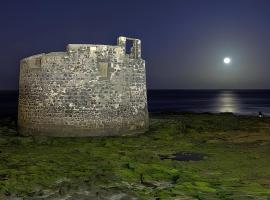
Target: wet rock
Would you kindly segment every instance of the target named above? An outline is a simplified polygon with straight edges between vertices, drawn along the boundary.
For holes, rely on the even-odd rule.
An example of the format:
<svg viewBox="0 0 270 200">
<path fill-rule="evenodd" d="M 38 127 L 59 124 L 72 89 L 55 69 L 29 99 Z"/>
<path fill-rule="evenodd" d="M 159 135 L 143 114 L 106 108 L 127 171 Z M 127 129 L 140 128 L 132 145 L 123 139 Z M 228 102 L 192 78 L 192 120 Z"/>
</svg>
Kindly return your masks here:
<svg viewBox="0 0 270 200">
<path fill-rule="evenodd" d="M 145 181 L 143 175 L 144 174 L 140 174 L 140 183 L 145 186 L 148 187 L 152 188 L 156 188 L 157 186 L 154 184 L 150 182 Z"/>
<path fill-rule="evenodd" d="M 69 191 L 71 187 L 69 183 L 68 182 L 64 182 L 60 185 L 59 190 L 60 191 L 58 191 L 61 196 L 64 195 L 66 195 Z"/>
</svg>

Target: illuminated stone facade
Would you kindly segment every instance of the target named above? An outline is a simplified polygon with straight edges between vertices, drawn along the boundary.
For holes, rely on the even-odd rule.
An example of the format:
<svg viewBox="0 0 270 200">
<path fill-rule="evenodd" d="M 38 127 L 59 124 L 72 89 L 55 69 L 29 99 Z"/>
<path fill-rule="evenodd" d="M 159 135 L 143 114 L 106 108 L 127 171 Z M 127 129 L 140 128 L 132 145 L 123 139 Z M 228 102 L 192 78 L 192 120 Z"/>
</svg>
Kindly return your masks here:
<svg viewBox="0 0 270 200">
<path fill-rule="evenodd" d="M 66 52 L 57 52 L 35 55 L 21 60 L 20 69 L 19 98 L 18 125 L 20 133 L 24 135 L 41 135 L 71 137 L 82 136 L 95 136 L 120 135 L 133 134 L 143 132 L 148 129 L 148 117 L 146 87 L 145 62 L 141 57 L 141 40 L 123 37 L 118 37 L 118 45 L 68 44 Z M 127 53 L 126 42 L 131 42 L 132 46 L 129 53 Z"/>
</svg>

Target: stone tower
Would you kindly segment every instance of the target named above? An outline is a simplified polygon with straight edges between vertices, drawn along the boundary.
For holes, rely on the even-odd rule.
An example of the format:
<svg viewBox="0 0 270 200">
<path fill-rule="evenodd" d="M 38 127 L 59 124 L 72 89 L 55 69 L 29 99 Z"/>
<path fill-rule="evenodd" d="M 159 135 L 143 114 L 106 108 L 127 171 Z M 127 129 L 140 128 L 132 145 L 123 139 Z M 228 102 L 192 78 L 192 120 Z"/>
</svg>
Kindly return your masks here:
<svg viewBox="0 0 270 200">
<path fill-rule="evenodd" d="M 68 44 L 66 52 L 54 52 L 46 54 L 39 54 L 21 60 L 20 67 L 19 97 L 18 126 L 20 133 L 24 135 L 39 135 L 71 137 L 82 136 L 100 136 L 133 134 L 143 132 L 148 129 L 148 117 L 146 87 L 145 62 L 141 57 L 141 41 L 137 39 L 122 37 L 118 37 L 118 45 L 73 44 Z M 127 42 L 132 44 L 131 48 L 127 49 Z"/>
</svg>

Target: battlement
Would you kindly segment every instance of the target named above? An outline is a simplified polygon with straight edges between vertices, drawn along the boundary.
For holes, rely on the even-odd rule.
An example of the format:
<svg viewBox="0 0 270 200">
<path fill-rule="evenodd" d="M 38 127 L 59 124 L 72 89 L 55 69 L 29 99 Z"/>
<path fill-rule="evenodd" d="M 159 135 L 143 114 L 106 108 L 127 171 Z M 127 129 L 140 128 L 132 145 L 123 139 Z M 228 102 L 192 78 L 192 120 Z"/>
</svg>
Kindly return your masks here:
<svg viewBox="0 0 270 200">
<path fill-rule="evenodd" d="M 93 56 L 99 54 L 116 54 L 117 57 L 126 56 L 129 58 L 134 59 L 141 59 L 141 42 L 139 39 L 131 38 L 120 36 L 117 41 L 117 45 L 113 45 L 93 44 L 68 44 L 65 52 L 57 52 L 43 53 L 35 55 L 25 58 L 21 60 L 21 65 L 24 65 L 23 64 L 27 65 L 31 68 L 36 68 L 41 67 L 42 59 L 44 62 L 44 60 L 53 58 L 57 59 L 58 58 L 63 58 L 67 59 L 71 56 L 78 55 L 86 55 Z M 127 46 L 127 41 L 132 41 L 132 45 L 129 50 Z"/>
<path fill-rule="evenodd" d="M 122 55 L 127 54 L 128 54 L 130 58 L 138 59 L 141 58 L 141 42 L 139 39 L 131 38 L 120 36 L 117 41 L 117 45 L 108 45 L 84 44 L 68 44 L 67 47 L 67 52 L 70 54 L 77 52 L 87 52 L 94 53 L 98 51 L 107 51 L 105 50 L 112 51 L 117 51 L 121 53 Z M 129 52 L 131 53 L 127 53 L 127 41 L 131 41 L 132 43 L 132 47 L 131 45 Z"/>
</svg>

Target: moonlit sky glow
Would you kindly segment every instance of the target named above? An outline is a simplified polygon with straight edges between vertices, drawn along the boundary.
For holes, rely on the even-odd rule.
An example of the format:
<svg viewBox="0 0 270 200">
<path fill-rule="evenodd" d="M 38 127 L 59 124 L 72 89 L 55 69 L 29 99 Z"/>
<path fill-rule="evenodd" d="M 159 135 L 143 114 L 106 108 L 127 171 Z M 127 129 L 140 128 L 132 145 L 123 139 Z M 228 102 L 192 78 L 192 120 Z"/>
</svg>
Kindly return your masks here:
<svg viewBox="0 0 270 200">
<path fill-rule="evenodd" d="M 206 0 L 202 1 L 194 0 L 146 0 L 116 0 L 112 1 L 104 0 L 48 0 L 44 1 L 30 0 L 25 1 L 19 0 L 2 0 L 0 4 L 0 23 L 1 27 L 0 38 L 1 45 L 0 52 L 0 89 L 18 89 L 19 60 L 25 57 L 44 52 L 63 51 L 68 43 L 92 43 L 115 44 L 117 36 L 121 35 L 140 38 L 142 42 L 142 56 L 146 60 L 147 76 L 147 89 L 270 89 L 270 64 L 269 60 L 270 44 L 270 0 Z M 229 67 L 224 67 L 225 63 L 221 61 L 228 55 L 233 59 Z"/>
</svg>

